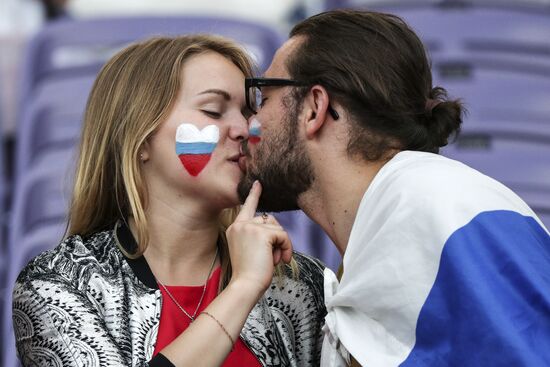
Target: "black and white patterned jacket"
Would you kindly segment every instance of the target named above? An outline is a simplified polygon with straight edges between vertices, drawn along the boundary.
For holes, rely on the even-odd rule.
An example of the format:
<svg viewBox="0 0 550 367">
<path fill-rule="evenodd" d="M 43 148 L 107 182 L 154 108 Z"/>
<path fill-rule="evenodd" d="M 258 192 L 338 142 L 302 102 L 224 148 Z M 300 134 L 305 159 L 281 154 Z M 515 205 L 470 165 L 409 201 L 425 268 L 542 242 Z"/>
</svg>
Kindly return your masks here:
<svg viewBox="0 0 550 367">
<path fill-rule="evenodd" d="M 54 249 L 40 255 L 28 264 L 19 276 L 14 289 L 13 318 L 18 355 L 24 366 L 137 366 L 158 365 L 152 357 L 157 337 L 162 301 L 161 293 L 144 256 L 134 260 L 125 257 L 116 244 L 113 230 L 107 230 L 86 238 L 71 236 Z M 248 316 L 240 336 L 263 366 L 319 366 L 322 339 L 321 329 L 326 311 L 323 300 L 323 267 L 319 262 L 303 255 L 294 254 L 300 270 L 297 281 L 286 275 L 280 285 L 276 279 Z M 116 229 L 121 245 L 130 250 L 135 243 L 126 226 Z"/>
</svg>

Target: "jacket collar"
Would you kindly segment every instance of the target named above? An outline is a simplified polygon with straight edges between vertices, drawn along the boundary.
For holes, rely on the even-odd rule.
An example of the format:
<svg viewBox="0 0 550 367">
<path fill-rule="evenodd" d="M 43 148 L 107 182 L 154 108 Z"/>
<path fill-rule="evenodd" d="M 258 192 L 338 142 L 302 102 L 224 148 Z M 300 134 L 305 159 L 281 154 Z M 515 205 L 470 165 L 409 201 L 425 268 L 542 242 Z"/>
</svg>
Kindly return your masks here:
<svg viewBox="0 0 550 367">
<path fill-rule="evenodd" d="M 136 276 L 143 284 L 152 289 L 158 289 L 158 284 L 144 256 L 142 255 L 136 258 L 129 258 L 123 253 L 124 258 Z M 138 248 L 138 245 L 125 220 L 118 220 L 114 229 L 115 238 L 121 248 L 130 254 L 135 253 Z"/>
</svg>

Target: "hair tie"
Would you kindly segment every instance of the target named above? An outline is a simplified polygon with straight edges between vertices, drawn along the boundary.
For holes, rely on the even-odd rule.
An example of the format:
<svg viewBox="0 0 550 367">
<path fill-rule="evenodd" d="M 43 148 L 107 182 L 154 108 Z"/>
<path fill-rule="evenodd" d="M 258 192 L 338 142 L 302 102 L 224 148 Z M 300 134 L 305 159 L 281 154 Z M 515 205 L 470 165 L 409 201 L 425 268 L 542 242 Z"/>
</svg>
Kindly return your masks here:
<svg viewBox="0 0 550 367">
<path fill-rule="evenodd" d="M 442 102 L 441 100 L 433 99 L 427 99 L 425 106 L 426 110 L 427 111 L 431 113 L 433 109 L 437 106 Z"/>
</svg>

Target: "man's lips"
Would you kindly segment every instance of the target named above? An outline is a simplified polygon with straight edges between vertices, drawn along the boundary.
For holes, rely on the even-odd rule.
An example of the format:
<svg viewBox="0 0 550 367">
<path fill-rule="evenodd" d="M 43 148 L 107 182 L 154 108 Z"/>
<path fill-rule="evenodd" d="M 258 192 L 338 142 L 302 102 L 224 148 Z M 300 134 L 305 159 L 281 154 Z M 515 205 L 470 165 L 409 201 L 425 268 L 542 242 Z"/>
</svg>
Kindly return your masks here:
<svg viewBox="0 0 550 367">
<path fill-rule="evenodd" d="M 242 154 L 240 153 L 236 153 L 238 154 L 235 154 L 228 158 L 227 160 L 234 163 L 238 163 L 240 158 L 241 158 Z"/>
<path fill-rule="evenodd" d="M 243 173 L 245 173 L 247 170 L 247 164 L 246 166 L 247 157 L 243 155 L 239 157 L 238 163 L 240 168 Z"/>
<path fill-rule="evenodd" d="M 243 153 L 238 153 L 228 158 L 227 160 L 238 165 L 241 170 L 241 171 L 246 172 L 246 156 L 243 155 Z"/>
<path fill-rule="evenodd" d="M 246 172 L 247 171 L 247 167 L 246 162 L 247 164 L 247 158 L 250 157 L 250 153 L 248 147 L 248 141 L 246 140 L 241 143 L 240 148 L 239 166 L 242 172 Z"/>
</svg>

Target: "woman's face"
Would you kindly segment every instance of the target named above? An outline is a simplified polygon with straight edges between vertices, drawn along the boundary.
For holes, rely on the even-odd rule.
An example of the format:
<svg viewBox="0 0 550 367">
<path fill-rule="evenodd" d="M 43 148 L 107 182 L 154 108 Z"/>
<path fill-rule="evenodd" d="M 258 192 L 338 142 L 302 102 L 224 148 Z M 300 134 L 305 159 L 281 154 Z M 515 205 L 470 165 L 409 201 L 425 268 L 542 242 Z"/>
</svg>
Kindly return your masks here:
<svg viewBox="0 0 550 367">
<path fill-rule="evenodd" d="M 169 203 L 175 203 L 182 199 L 190 204 L 189 200 L 200 200 L 211 209 L 220 209 L 238 205 L 237 186 L 242 174 L 238 162 L 240 155 L 240 142 L 248 137 L 248 129 L 243 85 L 245 76 L 237 66 L 223 56 L 212 51 L 189 58 L 184 66 L 182 86 L 173 108 L 168 117 L 148 140 L 144 150 L 145 158 L 144 169 L 150 194 Z"/>
</svg>

